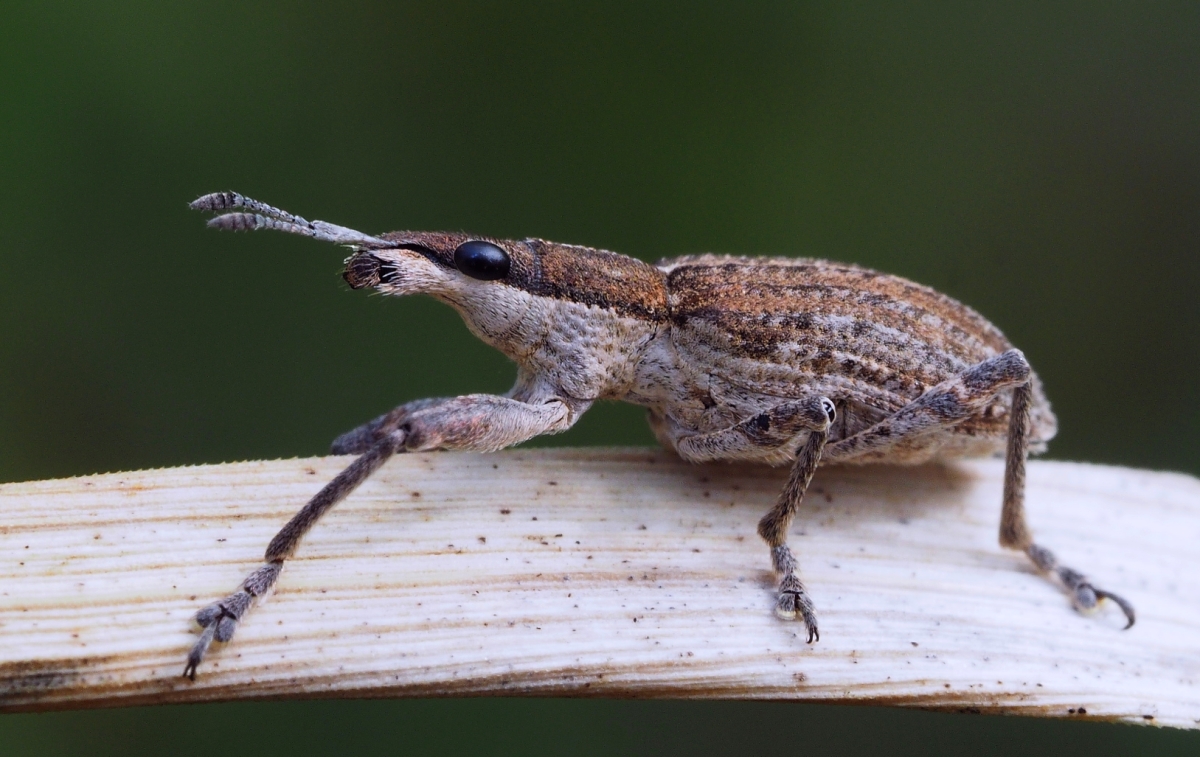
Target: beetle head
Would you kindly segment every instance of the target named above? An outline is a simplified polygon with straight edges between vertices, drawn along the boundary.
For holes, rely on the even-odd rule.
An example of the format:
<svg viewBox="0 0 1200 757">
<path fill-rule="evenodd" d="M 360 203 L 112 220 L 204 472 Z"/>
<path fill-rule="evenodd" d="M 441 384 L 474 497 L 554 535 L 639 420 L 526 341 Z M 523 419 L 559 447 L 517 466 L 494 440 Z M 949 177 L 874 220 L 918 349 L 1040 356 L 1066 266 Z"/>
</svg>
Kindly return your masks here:
<svg viewBox="0 0 1200 757">
<path fill-rule="evenodd" d="M 530 239 L 511 241 L 453 232 L 395 232 L 374 236 L 325 222 L 305 219 L 232 192 L 207 194 L 190 204 L 195 209 L 224 212 L 208 222 L 210 226 L 234 231 L 269 228 L 345 245 L 354 251 L 345 263 L 344 278 L 353 289 L 370 287 L 388 295 L 428 294 L 455 307 L 475 334 L 514 357 L 528 351 L 554 329 L 577 330 L 581 312 L 591 313 L 593 319 L 629 318 L 657 321 L 666 315 L 665 281 L 662 271 L 635 259 L 602 250 Z"/>
</svg>

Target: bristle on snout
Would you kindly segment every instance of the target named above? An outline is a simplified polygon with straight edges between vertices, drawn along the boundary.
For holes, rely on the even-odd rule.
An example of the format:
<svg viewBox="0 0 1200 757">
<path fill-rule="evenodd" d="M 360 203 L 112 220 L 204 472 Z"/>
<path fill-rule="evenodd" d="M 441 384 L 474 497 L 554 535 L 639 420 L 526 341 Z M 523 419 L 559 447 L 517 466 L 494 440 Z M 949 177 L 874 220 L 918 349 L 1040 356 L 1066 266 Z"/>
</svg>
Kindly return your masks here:
<svg viewBox="0 0 1200 757">
<path fill-rule="evenodd" d="M 352 289 L 358 289 L 378 286 L 381 281 L 381 261 L 371 253 L 363 252 L 354 255 L 347 259 L 343 274 L 343 278 Z"/>
</svg>

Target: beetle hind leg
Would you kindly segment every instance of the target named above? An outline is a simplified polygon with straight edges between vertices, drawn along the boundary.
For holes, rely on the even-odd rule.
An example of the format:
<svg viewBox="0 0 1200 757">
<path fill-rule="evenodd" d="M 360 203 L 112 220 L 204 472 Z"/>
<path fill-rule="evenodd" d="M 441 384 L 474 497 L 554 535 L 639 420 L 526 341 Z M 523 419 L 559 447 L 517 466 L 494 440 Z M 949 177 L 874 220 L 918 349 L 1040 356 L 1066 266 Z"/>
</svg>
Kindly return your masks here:
<svg viewBox="0 0 1200 757">
<path fill-rule="evenodd" d="M 1001 392 L 1011 389 L 1013 393 L 1007 440 L 1003 505 L 999 541 L 1002 546 L 1024 551 L 1039 570 L 1057 579 L 1071 595 L 1074 605 L 1083 612 L 1093 611 L 1105 600 L 1110 600 L 1125 613 L 1128 628 L 1134 624 L 1135 613 L 1131 604 L 1120 596 L 1096 587 L 1079 571 L 1060 565 L 1051 551 L 1035 543 L 1026 522 L 1024 500 L 1026 458 L 1030 445 L 1031 409 L 1033 395 L 1032 372 L 1021 351 L 1013 349 L 981 362 L 933 388 L 888 418 L 852 436 L 831 443 L 824 456 L 828 461 L 886 462 L 903 442 L 940 429 L 950 428 L 984 409 Z"/>
<path fill-rule="evenodd" d="M 1117 605 L 1126 618 L 1125 630 L 1132 627 L 1136 620 L 1136 613 L 1131 603 L 1120 596 L 1094 586 L 1085 575 L 1071 568 L 1059 564 L 1054 554 L 1049 550 L 1033 542 L 1023 549 L 1034 564 L 1043 572 L 1054 576 L 1068 592 L 1076 609 L 1086 614 L 1097 612 L 1101 602 L 1107 600 Z"/>
<path fill-rule="evenodd" d="M 1089 613 L 1096 611 L 1102 601 L 1108 600 L 1117 605 L 1126 617 L 1126 629 L 1132 626 L 1137 618 L 1133 605 L 1120 596 L 1094 586 L 1083 573 L 1058 563 L 1053 552 L 1035 543 L 1027 524 L 1024 505 L 1025 465 L 1027 454 L 1032 386 L 1027 382 L 1014 388 L 1012 409 L 1007 447 L 1003 502 L 999 541 L 1003 546 L 1024 551 L 1039 570 L 1056 578 L 1069 593 L 1075 607 L 1082 612 Z"/>
</svg>

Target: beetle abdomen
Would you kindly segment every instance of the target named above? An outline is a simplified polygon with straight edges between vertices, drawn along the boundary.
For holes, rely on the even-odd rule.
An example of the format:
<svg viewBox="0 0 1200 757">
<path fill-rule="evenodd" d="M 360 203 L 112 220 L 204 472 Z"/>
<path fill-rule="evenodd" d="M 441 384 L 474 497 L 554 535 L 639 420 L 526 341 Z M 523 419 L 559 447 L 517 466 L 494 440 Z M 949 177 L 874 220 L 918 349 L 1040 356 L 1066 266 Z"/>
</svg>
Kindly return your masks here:
<svg viewBox="0 0 1200 757">
<path fill-rule="evenodd" d="M 681 359 L 697 368 L 707 365 L 711 383 L 750 389 L 764 397 L 794 397 L 816 393 L 888 415 L 950 377 L 1013 347 L 999 330 L 974 310 L 939 292 L 904 279 L 847 264 L 810 259 L 748 258 L 707 255 L 664 260 L 657 265 L 666 272 L 673 343 Z M 1009 398 L 1004 392 L 987 414 L 962 424 L 961 433 L 984 436 L 1002 435 L 1006 429 Z M 1033 439 L 1036 445 L 1054 434 L 1054 418 L 1035 378 Z"/>
</svg>

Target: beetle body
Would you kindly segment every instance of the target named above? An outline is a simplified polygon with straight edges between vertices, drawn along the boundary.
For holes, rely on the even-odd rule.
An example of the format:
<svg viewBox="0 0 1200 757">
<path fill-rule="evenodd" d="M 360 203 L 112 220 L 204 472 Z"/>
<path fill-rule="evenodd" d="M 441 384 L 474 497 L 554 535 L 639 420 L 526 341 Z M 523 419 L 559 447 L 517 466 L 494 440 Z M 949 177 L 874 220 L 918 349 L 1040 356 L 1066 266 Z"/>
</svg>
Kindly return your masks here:
<svg viewBox="0 0 1200 757">
<path fill-rule="evenodd" d="M 832 398 L 838 411 L 824 458 L 828 462 L 886 462 L 896 464 L 1003 453 L 1012 397 L 1000 395 L 971 417 L 880 451 L 844 450 L 836 445 L 893 414 L 938 384 L 1013 347 L 1000 331 L 974 310 L 925 286 L 853 265 L 808 259 L 698 255 L 665 260 L 652 265 L 613 252 L 536 240 L 486 240 L 508 252 L 513 267 L 506 280 L 477 281 L 451 270 L 454 249 L 480 236 L 399 231 L 382 237 L 403 249 L 362 251 L 347 261 L 346 278 L 353 287 L 373 286 L 385 294 L 428 293 L 456 307 L 472 332 L 510 357 L 521 368 L 514 395 L 554 394 L 581 408 L 598 399 L 620 400 L 647 407 L 652 428 L 659 442 L 690 460 L 739 459 L 785 465 L 796 457 L 794 444 L 754 445 L 721 453 L 700 454 L 679 443 L 689 437 L 710 434 L 766 412 L 784 401 L 815 395 Z M 1056 420 L 1034 375 L 1030 451 L 1042 451 L 1056 430 Z"/>
<path fill-rule="evenodd" d="M 441 449 L 489 452 L 569 428 L 598 399 L 624 400 L 648 408 L 651 425 L 659 441 L 689 461 L 744 460 L 792 466 L 779 500 L 757 525 L 779 580 L 775 611 L 783 619 L 803 621 L 809 642 L 819 639 L 814 605 L 799 577 L 799 563 L 787 543 L 787 531 L 819 463 L 918 463 L 966 456 L 1003 454 L 1007 457 L 999 542 L 1026 553 L 1037 568 L 1062 584 L 1078 608 L 1089 610 L 1105 599 L 1115 601 L 1132 625 L 1135 613 L 1128 601 L 1096 587 L 1080 572 L 1059 564 L 1053 553 L 1034 542 L 1024 516 L 1025 455 L 1044 449 L 1057 426 L 1039 381 L 1022 355 L 989 321 L 956 300 L 903 279 L 850 265 L 819 260 L 698 255 L 649 264 L 616 253 L 535 239 L 511 241 L 458 233 L 398 232 L 374 236 L 324 222 L 307 220 L 232 192 L 202 196 L 191 207 L 224 212 L 208 224 L 228 231 L 271 228 L 349 246 L 344 276 L 353 289 L 369 287 L 389 295 L 428 294 L 456 308 L 472 332 L 510 357 L 519 366 L 516 384 L 505 396 L 478 394 L 410 401 L 334 440 L 332 452 L 359 456 L 313 498 L 269 543 L 264 562 L 233 594 L 202 609 L 195 618 L 203 631 L 188 657 L 185 675 L 192 676 L 213 641 L 228 641 L 249 607 L 277 581 L 283 566 L 311 525 L 395 453 Z"/>
</svg>

